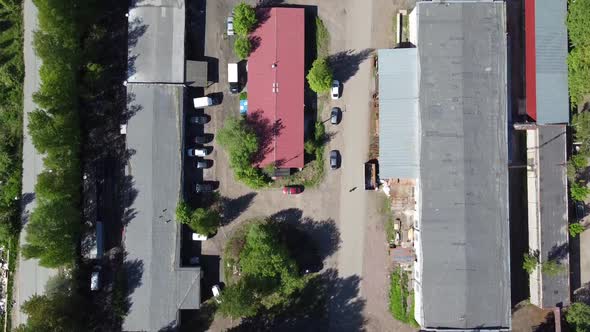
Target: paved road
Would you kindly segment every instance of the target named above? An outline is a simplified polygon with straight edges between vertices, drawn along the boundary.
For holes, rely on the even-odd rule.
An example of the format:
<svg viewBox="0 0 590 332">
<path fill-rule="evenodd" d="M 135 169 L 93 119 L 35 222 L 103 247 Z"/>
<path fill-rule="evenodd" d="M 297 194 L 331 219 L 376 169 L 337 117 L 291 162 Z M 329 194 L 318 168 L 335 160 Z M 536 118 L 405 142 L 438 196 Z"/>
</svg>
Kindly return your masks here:
<svg viewBox="0 0 590 332">
<path fill-rule="evenodd" d="M 42 157 L 36 151 L 33 146 L 27 130 L 29 112 L 33 111 L 36 107 L 32 99 L 32 95 L 39 87 L 39 68 L 41 63 L 34 53 L 32 45 L 33 39 L 33 31 L 38 27 L 37 16 L 37 9 L 33 4 L 33 0 L 24 0 L 24 54 L 25 68 L 24 91 L 24 113 L 23 168 L 23 185 L 22 189 L 23 197 L 23 224 L 25 224 L 28 216 L 35 206 L 34 195 L 34 188 L 38 175 L 42 170 Z M 46 283 L 50 276 L 55 275 L 56 271 L 40 267 L 37 260 L 25 260 L 19 255 L 14 294 L 15 294 L 15 306 L 13 312 L 13 327 L 26 322 L 27 316 L 20 311 L 21 304 L 35 294 L 42 293 Z M 23 244 L 26 234 L 26 228 L 24 228 L 20 237 L 20 243 Z"/>
</svg>

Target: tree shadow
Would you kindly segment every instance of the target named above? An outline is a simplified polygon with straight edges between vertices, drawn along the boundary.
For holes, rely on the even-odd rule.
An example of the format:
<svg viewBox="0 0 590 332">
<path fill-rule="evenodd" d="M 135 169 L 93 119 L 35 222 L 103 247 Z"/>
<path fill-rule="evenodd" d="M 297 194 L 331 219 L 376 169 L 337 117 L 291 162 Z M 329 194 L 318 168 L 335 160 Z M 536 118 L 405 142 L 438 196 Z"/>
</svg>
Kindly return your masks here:
<svg viewBox="0 0 590 332">
<path fill-rule="evenodd" d="M 573 296 L 573 301 L 571 302 L 581 302 L 590 305 L 590 283 L 586 283 L 581 287 L 579 289 L 575 290 Z"/>
<path fill-rule="evenodd" d="M 558 261 L 568 257 L 569 249 L 569 245 L 567 242 L 558 246 L 556 245 L 553 246 L 548 253 L 548 260 L 556 260 Z"/>
<path fill-rule="evenodd" d="M 555 316 L 553 312 L 549 312 L 545 317 L 545 321 L 540 324 L 531 328 L 535 332 L 554 332 L 555 330 Z"/>
<path fill-rule="evenodd" d="M 233 328 L 227 331 L 325 331 L 329 330 L 340 331 L 363 331 L 366 322 L 362 315 L 365 304 L 365 300 L 358 298 L 360 279 L 355 276 L 344 278 L 339 278 L 336 270 L 330 269 L 320 274 L 312 276 L 305 287 L 292 295 L 285 305 L 278 306 L 269 310 L 264 310 L 255 317 L 244 318 L 239 326 Z"/>
<path fill-rule="evenodd" d="M 256 192 L 252 192 L 241 196 L 237 198 L 233 198 L 222 197 L 221 201 L 223 212 L 223 216 L 221 224 L 223 226 L 227 225 L 238 217 L 251 206 L 253 200 L 257 194 Z"/>
<path fill-rule="evenodd" d="M 201 304 L 200 310 L 180 310 L 180 332 L 203 332 L 208 331 L 215 317 L 217 306 L 214 301 L 208 301 Z"/>
<path fill-rule="evenodd" d="M 363 62 L 373 53 L 374 49 L 368 48 L 356 53 L 352 50 L 348 50 L 339 52 L 333 55 L 328 56 L 328 62 L 330 66 L 333 71 L 334 79 L 339 80 L 341 84 L 347 82 L 350 78 L 356 74 L 358 70 L 361 63 Z"/>
<path fill-rule="evenodd" d="M 273 143 L 276 137 L 280 135 L 281 131 L 286 127 L 282 123 L 281 118 L 273 122 L 268 118 L 264 118 L 261 110 L 256 110 L 248 113 L 247 122 L 250 127 L 255 133 L 258 139 L 259 148 L 252 158 L 252 164 L 259 164 L 264 160 L 266 155 L 270 154 L 274 149 L 274 145 Z"/>
<path fill-rule="evenodd" d="M 128 77 L 132 76 L 136 73 L 135 62 L 137 58 L 138 54 L 133 54 L 133 49 L 137 44 L 139 40 L 146 32 L 148 28 L 148 25 L 144 24 L 142 20 L 138 17 L 136 17 L 132 20 L 128 22 L 128 32 L 127 36 L 128 44 L 128 50 L 127 73 Z"/>
<path fill-rule="evenodd" d="M 317 272 L 322 269 L 323 261 L 328 257 L 334 254 L 339 248 L 341 240 L 339 231 L 334 220 L 330 219 L 318 221 L 308 218 L 302 218 L 303 214 L 302 210 L 294 208 L 279 211 L 268 218 L 277 225 L 283 243 L 287 245 L 289 252 L 293 253 L 295 259 L 303 272 Z"/>
</svg>

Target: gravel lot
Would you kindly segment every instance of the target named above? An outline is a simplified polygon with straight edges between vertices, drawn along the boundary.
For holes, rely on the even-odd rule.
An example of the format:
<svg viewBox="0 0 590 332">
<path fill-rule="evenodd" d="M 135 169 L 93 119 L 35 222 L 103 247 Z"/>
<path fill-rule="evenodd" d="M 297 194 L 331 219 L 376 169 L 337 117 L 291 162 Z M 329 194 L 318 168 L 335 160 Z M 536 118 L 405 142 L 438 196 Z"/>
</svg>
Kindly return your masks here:
<svg viewBox="0 0 590 332">
<path fill-rule="evenodd" d="M 210 157 L 215 165 L 204 173 L 204 180 L 219 181 L 219 193 L 228 199 L 227 223 L 214 238 L 205 242 L 202 248 L 202 255 L 220 255 L 227 239 L 238 225 L 253 217 L 268 216 L 283 211 L 306 222 L 336 224 L 340 238 L 339 250 L 325 259 L 324 269 L 336 269 L 339 278 L 334 287 L 328 313 L 330 330 L 407 331 L 413 330 L 396 322 L 388 312 L 387 294 L 389 289 L 388 273 L 390 266 L 381 218 L 377 211 L 377 194 L 363 190 L 362 164 L 367 159 L 369 140 L 369 103 L 374 83 L 370 62 L 372 49 L 393 46 L 392 19 L 399 6 L 415 2 L 410 0 L 371 1 L 350 0 L 290 1 L 288 4 L 314 6 L 331 34 L 330 55 L 338 54 L 340 64 L 334 76 L 344 83 L 342 99 L 325 106 L 324 118 L 328 117 L 328 106 L 340 106 L 344 112 L 342 122 L 338 127 L 326 126 L 333 135 L 326 150 L 339 149 L 343 157 L 342 169 L 335 171 L 326 170 L 326 177 L 323 183 L 314 189 L 307 188 L 303 194 L 291 197 L 283 196 L 278 189 L 255 192 L 235 181 L 229 168 L 226 153 L 213 142 L 214 149 Z M 233 39 L 224 36 L 225 20 L 238 0 L 207 1 L 206 8 L 204 55 L 210 62 L 209 68 L 219 72 L 217 82 L 206 89 L 205 93 L 224 92 L 223 104 L 205 110 L 212 118 L 204 132 L 216 133 L 227 117 L 238 114 L 238 97 L 227 93 L 227 62 L 237 62 L 232 50 Z M 209 329 L 217 331 L 236 324 L 230 321 L 217 318 Z M 287 4 L 281 0 L 272 3 Z M 218 273 L 223 279 L 223 271 Z M 352 187 L 359 187 L 351 192 Z"/>
</svg>

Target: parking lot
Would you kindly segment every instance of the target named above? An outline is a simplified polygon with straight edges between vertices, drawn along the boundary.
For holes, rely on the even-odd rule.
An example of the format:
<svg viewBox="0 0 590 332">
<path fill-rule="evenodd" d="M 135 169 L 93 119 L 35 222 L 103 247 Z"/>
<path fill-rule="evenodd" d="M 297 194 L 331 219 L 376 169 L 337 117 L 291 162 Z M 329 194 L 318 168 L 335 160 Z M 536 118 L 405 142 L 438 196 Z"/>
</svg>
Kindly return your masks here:
<svg viewBox="0 0 590 332">
<path fill-rule="evenodd" d="M 360 330 L 363 326 L 372 331 L 402 331 L 411 329 L 393 320 L 388 311 L 387 294 L 389 290 L 388 271 L 390 264 L 387 254 L 385 237 L 377 210 L 378 197 L 372 192 L 364 191 L 363 164 L 368 156 L 369 138 L 369 105 L 374 86 L 371 62 L 373 49 L 392 46 L 394 37 L 392 33 L 392 19 L 400 4 L 413 1 L 396 0 L 377 3 L 351 0 L 347 3 L 332 1 L 291 1 L 289 5 L 305 6 L 308 10 L 317 12 L 331 34 L 330 52 L 340 65 L 336 67 L 335 78 L 342 82 L 342 98 L 336 101 L 324 100 L 321 118 L 327 120 L 326 128 L 331 138 L 326 149 L 326 177 L 317 188 L 306 188 L 301 195 L 285 196 L 277 188 L 254 191 L 235 180 L 226 155 L 215 139 L 211 143 L 213 150 L 207 158 L 213 160 L 212 167 L 203 171 L 202 179 L 218 184 L 219 192 L 225 201 L 224 224 L 215 237 L 203 242 L 201 254 L 205 257 L 220 257 L 225 243 L 235 229 L 247 219 L 283 214 L 301 223 L 336 225 L 335 234 L 313 234 L 321 241 L 329 241 L 335 237 L 339 239 L 337 251 L 330 253 L 324 262 L 324 271 L 331 269 L 337 271 L 338 280 L 334 282 L 328 315 L 330 330 Z M 215 134 L 223 125 L 226 118 L 239 115 L 239 96 L 228 93 L 227 62 L 238 62 L 232 50 L 233 38 L 225 36 L 225 19 L 239 0 L 205 1 L 198 5 L 198 17 L 206 17 L 203 51 L 195 60 L 205 60 L 209 62 L 210 77 L 214 78 L 214 83 L 204 90 L 204 94 L 223 93 L 223 103 L 206 108 L 204 112 L 212 118 L 204 127 L 204 133 Z M 329 171 L 327 152 L 336 148 L 342 153 L 342 169 Z M 337 126 L 329 125 L 329 111 L 333 105 L 343 109 L 343 121 Z M 221 330 L 232 325 L 230 321 L 217 318 L 211 325 L 210 330 Z M 204 261 L 203 268 L 219 269 L 218 273 L 210 272 L 223 279 L 223 262 L 218 261 L 209 268 Z M 200 177 L 194 166 L 185 165 L 185 175 L 190 170 Z M 281 1 L 270 1 L 279 5 L 288 5 Z"/>
</svg>

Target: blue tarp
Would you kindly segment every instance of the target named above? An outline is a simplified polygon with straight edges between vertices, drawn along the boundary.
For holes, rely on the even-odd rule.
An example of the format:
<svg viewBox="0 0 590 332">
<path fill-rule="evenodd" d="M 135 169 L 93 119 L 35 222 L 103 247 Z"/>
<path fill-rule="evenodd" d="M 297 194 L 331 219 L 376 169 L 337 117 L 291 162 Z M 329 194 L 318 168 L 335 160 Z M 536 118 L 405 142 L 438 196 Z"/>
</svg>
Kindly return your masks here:
<svg viewBox="0 0 590 332">
<path fill-rule="evenodd" d="M 247 114 L 248 106 L 248 101 L 246 100 L 240 100 L 240 114 Z"/>
</svg>

